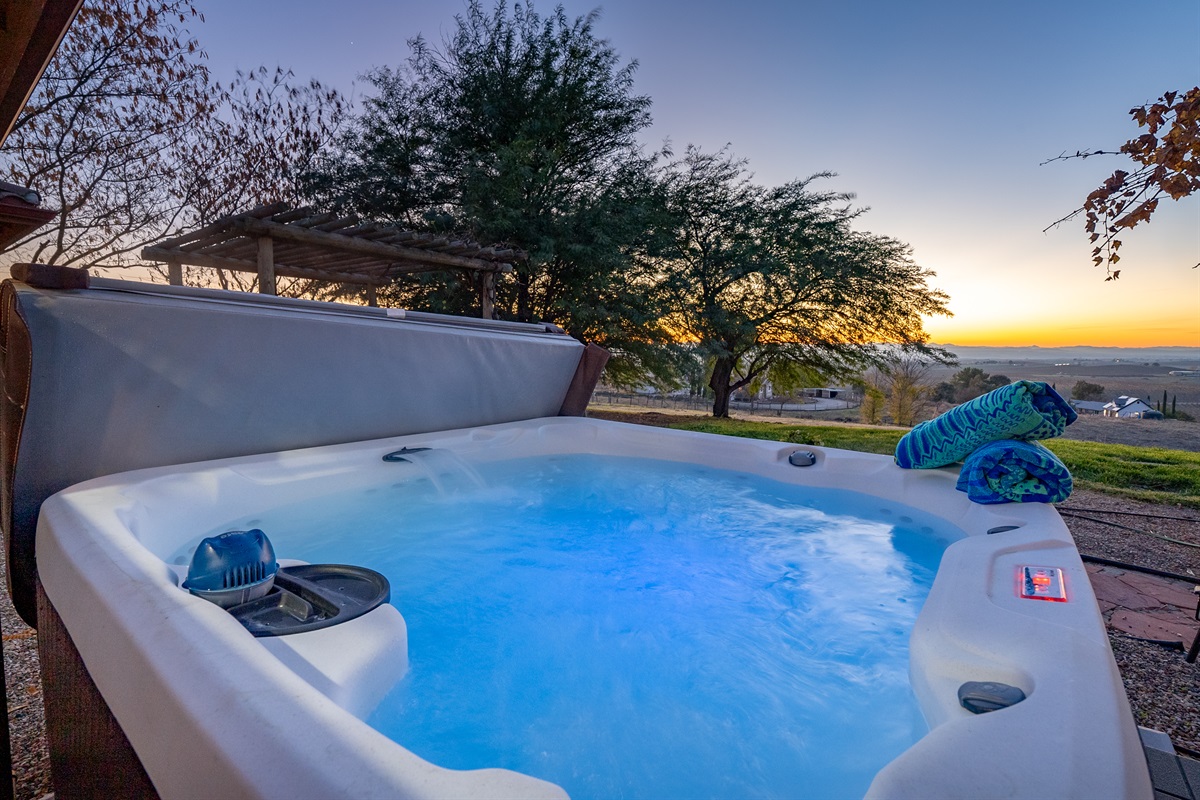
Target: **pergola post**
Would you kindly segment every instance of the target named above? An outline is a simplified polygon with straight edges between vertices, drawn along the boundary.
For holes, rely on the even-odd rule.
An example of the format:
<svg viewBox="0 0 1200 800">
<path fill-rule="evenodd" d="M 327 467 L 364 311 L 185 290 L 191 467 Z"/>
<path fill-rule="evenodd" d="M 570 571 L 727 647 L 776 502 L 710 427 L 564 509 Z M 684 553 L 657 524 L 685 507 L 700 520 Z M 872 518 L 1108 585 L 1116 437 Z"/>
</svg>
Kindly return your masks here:
<svg viewBox="0 0 1200 800">
<path fill-rule="evenodd" d="M 257 257 L 259 288 L 260 293 L 271 295 L 276 295 L 276 281 L 273 251 L 273 239 L 269 236 L 260 236 L 257 240 Z"/>
<path fill-rule="evenodd" d="M 372 307 L 378 307 L 377 294 L 377 287 L 373 284 L 368 284 L 366 288 L 366 296 L 367 306 Z"/>
<path fill-rule="evenodd" d="M 178 260 L 169 260 L 167 263 L 169 285 L 179 286 L 183 286 L 183 280 L 182 263 Z"/>
<path fill-rule="evenodd" d="M 485 271 L 481 273 L 481 287 L 480 291 L 481 305 L 481 317 L 484 319 L 494 319 L 495 293 L 495 272 L 489 271 Z"/>
</svg>

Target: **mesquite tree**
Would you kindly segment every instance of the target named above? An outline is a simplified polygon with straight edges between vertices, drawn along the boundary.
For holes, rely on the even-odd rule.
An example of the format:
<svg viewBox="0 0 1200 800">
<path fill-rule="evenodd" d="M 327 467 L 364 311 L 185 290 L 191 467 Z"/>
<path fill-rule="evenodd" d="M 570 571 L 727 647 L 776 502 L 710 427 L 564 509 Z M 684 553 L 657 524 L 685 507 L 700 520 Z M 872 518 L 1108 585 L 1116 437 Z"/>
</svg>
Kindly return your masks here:
<svg viewBox="0 0 1200 800">
<path fill-rule="evenodd" d="M 221 216 L 244 211 L 256 205 L 284 201 L 297 206 L 302 200 L 300 178 L 311 170 L 321 151 L 333 142 L 348 111 L 348 102 L 336 91 L 314 80 L 299 84 L 290 70 L 260 68 L 239 72 L 227 86 L 215 85 L 219 95 L 219 115 L 195 131 L 183 154 L 188 179 L 183 188 L 191 213 L 190 223 L 200 227 Z"/>
<path fill-rule="evenodd" d="M 616 350 L 608 377 L 631 378 L 649 366 L 661 367 L 665 334 L 658 326 L 650 278 L 629 255 L 642 247 L 648 229 L 651 157 L 641 153 L 636 135 L 649 124 L 649 99 L 633 91 L 636 62 L 622 63 L 613 47 L 595 35 L 596 12 L 573 19 L 560 6 L 542 18 L 529 2 L 499 3 L 489 13 L 475 0 L 456 19 L 455 29 L 438 45 L 418 37 L 409 42 L 413 52 L 403 67 L 377 69 L 367 77 L 375 92 L 341 143 L 340 151 L 311 176 L 311 192 L 323 202 L 375 219 L 392 220 L 405 226 L 461 233 L 486 244 L 499 243 L 525 250 L 530 257 L 497 282 L 496 312 L 507 319 L 556 322 L 572 335 Z M 408 307 L 455 313 L 472 313 L 476 295 L 467 275 L 424 274 L 398 279 L 389 299 Z"/>
<path fill-rule="evenodd" d="M 902 354 L 949 361 L 950 355 L 928 345 L 920 315 L 947 314 L 946 295 L 926 285 L 932 274 L 913 263 L 908 246 L 894 239 L 853 230 L 851 224 L 859 214 L 848 207 L 849 194 L 815 191 L 811 185 L 827 173 L 771 189 L 753 184 L 744 164 L 723 152 L 708 155 L 690 146 L 684 156 L 661 170 L 661 190 L 669 216 L 668 243 L 652 258 L 668 297 L 667 326 L 682 339 L 694 342 L 714 364 L 709 383 L 715 395 L 713 416 L 728 417 L 730 396 L 780 362 L 791 362 L 832 378 L 857 373 L 870 364 L 884 364 Z"/>
</svg>

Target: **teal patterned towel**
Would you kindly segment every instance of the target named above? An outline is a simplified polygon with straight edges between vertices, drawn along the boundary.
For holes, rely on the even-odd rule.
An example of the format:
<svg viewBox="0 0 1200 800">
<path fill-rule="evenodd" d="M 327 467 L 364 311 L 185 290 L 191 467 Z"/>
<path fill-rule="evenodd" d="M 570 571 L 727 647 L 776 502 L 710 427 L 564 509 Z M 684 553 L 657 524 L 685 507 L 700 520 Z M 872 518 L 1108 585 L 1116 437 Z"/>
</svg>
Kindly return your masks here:
<svg viewBox="0 0 1200 800">
<path fill-rule="evenodd" d="M 1077 413 L 1045 382 L 1016 381 L 951 409 L 934 419 L 918 425 L 902 438 L 896 447 L 895 462 L 903 468 L 934 468 L 948 465 L 966 458 L 974 450 L 987 443 L 1003 439 L 1033 440 L 1050 438 L 1061 435 L 1066 426 L 1077 419 Z"/>
<path fill-rule="evenodd" d="M 992 504 L 1012 502 L 1032 502 L 1055 503 L 1067 499 L 1072 489 L 1072 478 L 1064 464 L 1049 450 L 1036 442 L 1001 440 L 980 447 L 967 457 L 957 483 L 957 489 L 966 492 L 971 501 L 983 504 Z"/>
</svg>

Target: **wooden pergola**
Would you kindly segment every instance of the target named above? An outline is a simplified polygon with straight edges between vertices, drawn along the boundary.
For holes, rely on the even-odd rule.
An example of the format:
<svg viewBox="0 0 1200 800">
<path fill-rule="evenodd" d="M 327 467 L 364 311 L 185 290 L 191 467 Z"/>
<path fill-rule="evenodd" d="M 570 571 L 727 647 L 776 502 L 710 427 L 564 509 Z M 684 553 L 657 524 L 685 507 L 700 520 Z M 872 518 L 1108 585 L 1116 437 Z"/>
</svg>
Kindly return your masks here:
<svg viewBox="0 0 1200 800">
<path fill-rule="evenodd" d="M 366 286 L 369 305 L 376 305 L 375 289 L 404 274 L 453 269 L 479 272 L 482 317 L 493 318 L 496 273 L 512 271 L 512 262 L 525 260 L 526 254 L 520 250 L 485 247 L 469 240 L 405 230 L 330 213 L 318 213 L 310 208 L 292 208 L 284 204 L 273 204 L 223 218 L 195 231 L 145 247 L 140 253 L 143 259 L 167 264 L 170 284 L 182 285 L 183 264 L 257 274 L 260 293 L 276 294 L 276 276 L 309 279 Z"/>
</svg>

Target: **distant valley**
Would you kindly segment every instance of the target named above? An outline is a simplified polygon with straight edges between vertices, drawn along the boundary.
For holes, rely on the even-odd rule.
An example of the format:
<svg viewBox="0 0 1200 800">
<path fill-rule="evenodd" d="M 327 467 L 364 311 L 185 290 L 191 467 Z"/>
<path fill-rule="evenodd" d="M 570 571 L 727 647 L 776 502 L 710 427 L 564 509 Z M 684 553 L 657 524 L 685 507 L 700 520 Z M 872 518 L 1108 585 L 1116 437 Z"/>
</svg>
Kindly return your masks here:
<svg viewBox="0 0 1200 800">
<path fill-rule="evenodd" d="M 1065 347 L 1039 347 L 1035 346 L 1015 347 L 961 346 L 951 344 L 945 344 L 940 346 L 953 353 L 964 363 L 981 362 L 1042 362 L 1070 364 L 1087 363 L 1113 363 L 1158 364 L 1164 367 L 1169 366 L 1176 369 L 1200 369 L 1200 347 L 1158 347 L 1136 348 L 1077 346 Z"/>
<path fill-rule="evenodd" d="M 1174 402 L 1198 417 L 1194 407 L 1200 406 L 1200 376 L 1170 375 L 1172 371 L 1200 369 L 1200 348 L 1184 347 L 1124 348 L 1078 346 L 1049 348 L 1033 347 L 977 347 L 941 345 L 960 358 L 957 365 L 931 367 L 929 378 L 936 381 L 948 380 L 962 367 L 977 367 L 989 374 L 1006 376 L 1011 380 L 1038 380 L 1053 384 L 1062 394 L 1068 395 L 1077 381 L 1085 381 L 1103 386 L 1106 401 L 1121 395 L 1140 396 L 1152 405 L 1161 402 L 1165 391 L 1168 403 Z"/>
</svg>

